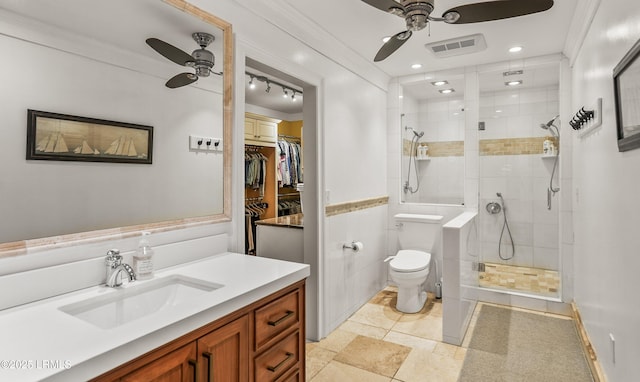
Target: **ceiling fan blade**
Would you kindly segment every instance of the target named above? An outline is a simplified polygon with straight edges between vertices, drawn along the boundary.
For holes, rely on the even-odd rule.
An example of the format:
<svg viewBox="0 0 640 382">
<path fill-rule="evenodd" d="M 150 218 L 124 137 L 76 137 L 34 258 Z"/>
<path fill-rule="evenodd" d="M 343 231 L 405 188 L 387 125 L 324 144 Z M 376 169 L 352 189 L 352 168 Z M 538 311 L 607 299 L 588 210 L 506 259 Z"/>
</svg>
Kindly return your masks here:
<svg viewBox="0 0 640 382">
<path fill-rule="evenodd" d="M 161 40 L 154 38 L 150 38 L 146 40 L 147 44 L 157 52 L 168 59 L 179 65 L 185 66 L 187 62 L 193 62 L 194 60 L 192 56 L 176 47 Z"/>
<path fill-rule="evenodd" d="M 391 12 L 392 9 L 396 9 L 401 11 L 404 12 L 404 7 L 399 3 L 393 0 L 361 0 L 364 2 L 368 4 L 385 12 Z"/>
<path fill-rule="evenodd" d="M 398 33 L 389 39 L 380 49 L 374 58 L 374 62 L 378 62 L 384 60 L 398 49 L 411 37 L 412 33 L 411 31 L 405 31 Z"/>
<path fill-rule="evenodd" d="M 195 74 L 191 73 L 180 73 L 167 81 L 165 85 L 169 88 L 173 88 L 172 89 L 188 85 L 198 80 L 198 78 Z"/>
<path fill-rule="evenodd" d="M 553 6 L 554 0 L 495 0 L 493 1 L 483 2 L 464 5 L 447 10 L 443 15 L 446 22 L 453 24 L 461 24 L 472 23 L 503 19 L 531 14 L 548 10 Z M 461 16 L 457 19 L 450 16 L 457 14 Z"/>
</svg>

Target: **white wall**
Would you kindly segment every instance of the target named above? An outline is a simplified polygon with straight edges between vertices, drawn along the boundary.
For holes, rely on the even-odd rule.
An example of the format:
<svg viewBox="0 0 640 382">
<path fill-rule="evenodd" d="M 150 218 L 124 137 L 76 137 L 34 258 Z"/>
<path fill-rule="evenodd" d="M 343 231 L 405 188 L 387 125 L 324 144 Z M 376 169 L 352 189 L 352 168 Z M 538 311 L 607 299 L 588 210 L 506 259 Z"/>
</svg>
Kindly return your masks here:
<svg viewBox="0 0 640 382">
<path fill-rule="evenodd" d="M 636 2 L 623 0 L 601 1 L 573 67 L 573 95 L 572 108 L 574 113 L 582 106 L 594 106 L 597 97 L 603 97 L 603 125 L 590 136 L 580 140 L 574 133 L 573 142 L 574 157 L 573 161 L 574 181 L 573 197 L 574 213 L 575 249 L 574 254 L 575 300 L 604 371 L 610 381 L 634 381 L 640 373 L 640 307 L 640 279 L 636 271 L 640 268 L 640 236 L 637 231 L 640 226 L 640 205 L 636 202 L 640 181 L 637 175 L 640 167 L 640 149 L 622 153 L 617 150 L 612 69 L 640 37 L 640 10 Z M 615 339 L 615 363 L 613 357 L 614 347 L 610 340 L 610 332 Z"/>
</svg>

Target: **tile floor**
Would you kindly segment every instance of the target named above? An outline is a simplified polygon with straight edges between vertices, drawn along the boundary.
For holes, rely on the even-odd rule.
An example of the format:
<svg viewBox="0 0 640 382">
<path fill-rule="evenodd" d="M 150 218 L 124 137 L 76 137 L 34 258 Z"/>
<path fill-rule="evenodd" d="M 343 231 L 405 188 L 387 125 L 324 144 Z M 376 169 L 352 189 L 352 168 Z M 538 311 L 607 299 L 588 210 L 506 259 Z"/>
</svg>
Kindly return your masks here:
<svg viewBox="0 0 640 382">
<path fill-rule="evenodd" d="M 387 287 L 373 298 L 339 327 L 319 343 L 307 343 L 307 381 L 316 382 L 355 381 L 380 382 L 399 381 L 405 382 L 425 381 L 424 376 L 429 374 L 429 381 L 457 381 L 467 348 L 450 345 L 442 342 L 442 307 L 441 300 L 435 300 L 431 294 L 424 308 L 416 314 L 404 314 L 395 310 L 396 288 Z"/>
<path fill-rule="evenodd" d="M 477 318 L 478 307 L 473 315 L 465 340 L 461 346 L 450 345 L 442 342 L 442 303 L 430 294 L 426 306 L 417 314 L 404 314 L 394 309 L 397 288 L 387 286 L 327 337 L 319 342 L 307 343 L 306 352 L 306 380 L 312 382 L 348 382 L 352 381 L 381 382 L 440 382 L 457 381 L 466 353 L 469 341 Z M 571 318 L 545 313 L 540 313 L 568 319 Z M 515 310 L 528 310 L 511 308 Z"/>
<path fill-rule="evenodd" d="M 558 296 L 560 282 L 559 273 L 555 271 L 537 268 L 516 266 L 490 263 L 485 263 L 485 272 L 479 272 L 479 285 L 482 287 L 504 289 L 514 290 L 533 293 L 544 296 Z"/>
</svg>

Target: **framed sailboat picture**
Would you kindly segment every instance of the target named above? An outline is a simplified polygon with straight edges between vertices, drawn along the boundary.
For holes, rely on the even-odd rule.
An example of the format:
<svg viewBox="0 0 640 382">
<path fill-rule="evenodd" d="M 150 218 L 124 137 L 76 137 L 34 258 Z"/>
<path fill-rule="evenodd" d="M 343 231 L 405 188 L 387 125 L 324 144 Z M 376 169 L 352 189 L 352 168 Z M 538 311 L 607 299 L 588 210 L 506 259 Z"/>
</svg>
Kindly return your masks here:
<svg viewBox="0 0 640 382">
<path fill-rule="evenodd" d="M 27 140 L 26 160 L 49 160 L 105 162 L 152 164 L 153 127 L 149 126 L 68 115 L 28 109 Z"/>
</svg>

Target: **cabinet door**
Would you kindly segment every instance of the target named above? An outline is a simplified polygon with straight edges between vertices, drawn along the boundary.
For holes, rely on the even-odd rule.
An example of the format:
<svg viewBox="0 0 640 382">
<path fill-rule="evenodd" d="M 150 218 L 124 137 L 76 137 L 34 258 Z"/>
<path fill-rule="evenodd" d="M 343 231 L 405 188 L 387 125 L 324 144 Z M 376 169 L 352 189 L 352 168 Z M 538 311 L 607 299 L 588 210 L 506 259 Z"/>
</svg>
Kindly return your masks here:
<svg viewBox="0 0 640 382">
<path fill-rule="evenodd" d="M 245 118 L 244 133 L 245 139 L 249 139 L 250 140 L 255 139 L 256 134 L 257 120 L 253 119 Z"/>
<path fill-rule="evenodd" d="M 257 120 L 256 133 L 256 138 L 265 141 L 272 142 L 276 142 L 277 132 L 277 124 L 273 122 L 269 122 L 265 121 Z"/>
<path fill-rule="evenodd" d="M 125 382 L 191 382 L 196 380 L 195 376 L 196 370 L 196 344 L 192 343 L 162 356 L 147 364 L 124 376 L 120 381 Z"/>
<path fill-rule="evenodd" d="M 229 382 L 244 382 L 248 380 L 249 360 L 249 343 L 248 339 L 249 329 L 249 321 L 248 316 L 244 316 L 198 339 L 197 344 L 199 356 L 200 381 Z"/>
</svg>

